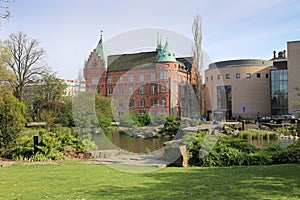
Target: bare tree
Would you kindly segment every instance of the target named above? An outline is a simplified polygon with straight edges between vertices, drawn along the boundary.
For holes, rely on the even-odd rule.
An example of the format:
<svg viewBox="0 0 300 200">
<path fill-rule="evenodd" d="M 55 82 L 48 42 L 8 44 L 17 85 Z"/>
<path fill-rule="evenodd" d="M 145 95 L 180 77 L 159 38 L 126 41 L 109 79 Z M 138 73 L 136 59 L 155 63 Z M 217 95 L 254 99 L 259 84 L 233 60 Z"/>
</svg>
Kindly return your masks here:
<svg viewBox="0 0 300 200">
<path fill-rule="evenodd" d="M 11 14 L 7 5 L 9 3 L 14 2 L 14 0 L 0 0 L 0 18 L 7 19 L 11 16 Z"/>
<path fill-rule="evenodd" d="M 45 55 L 45 52 L 43 48 L 39 47 L 39 42 L 34 39 L 29 39 L 25 33 L 20 32 L 10 35 L 9 39 L 5 41 L 7 48 L 11 55 L 11 59 L 6 61 L 9 67 L 15 75 L 15 80 L 9 81 L 14 91 L 14 95 L 21 101 L 23 101 L 24 94 L 24 90 L 25 86 L 31 82 L 34 77 L 44 74 L 46 72 L 45 63 L 43 59 Z"/>
<path fill-rule="evenodd" d="M 195 68 L 195 83 L 194 87 L 197 98 L 199 105 L 199 115 L 203 115 L 205 111 L 204 108 L 204 88 L 202 82 L 203 61 L 202 44 L 202 18 L 198 15 L 194 17 L 194 19 L 192 29 L 194 44 L 192 48 L 193 54 L 193 64 Z"/>
</svg>

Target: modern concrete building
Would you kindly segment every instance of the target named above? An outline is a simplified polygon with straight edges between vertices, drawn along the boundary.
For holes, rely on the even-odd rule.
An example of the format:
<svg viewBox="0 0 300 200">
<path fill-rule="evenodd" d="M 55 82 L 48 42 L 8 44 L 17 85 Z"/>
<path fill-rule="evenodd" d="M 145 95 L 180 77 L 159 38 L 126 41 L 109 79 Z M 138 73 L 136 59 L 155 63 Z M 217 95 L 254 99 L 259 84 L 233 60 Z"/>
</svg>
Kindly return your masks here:
<svg viewBox="0 0 300 200">
<path fill-rule="evenodd" d="M 258 113 L 262 116 L 270 115 L 271 110 L 270 99 L 270 70 L 273 66 L 273 62 L 268 60 L 252 59 L 245 59 L 243 60 L 232 60 L 216 62 L 209 65 L 209 69 L 205 71 L 206 97 L 206 107 L 208 118 L 211 118 L 212 114 L 222 114 L 224 118 L 229 119 L 236 117 L 251 118 L 255 118 Z"/>
<path fill-rule="evenodd" d="M 272 67 L 270 72 L 271 76 L 270 75 L 271 80 L 270 84 L 271 94 L 270 92 L 271 98 L 271 115 L 273 116 L 277 116 L 286 115 L 289 113 L 288 110 L 288 77 L 287 60 L 286 51 L 284 50 L 279 52 L 278 53 L 277 55 L 275 50 L 273 53 L 274 55 L 271 61 L 273 61 L 273 67 Z"/>
<path fill-rule="evenodd" d="M 220 113 L 228 119 L 239 116 L 249 118 L 256 118 L 258 113 L 261 116 L 278 116 L 290 114 L 297 116 L 300 111 L 300 106 L 296 107 L 294 102 L 300 100 L 299 92 L 295 88 L 300 86 L 300 41 L 291 41 L 287 43 L 287 50 L 277 52 L 273 51 L 273 58 L 269 60 L 253 60 L 249 59 L 243 60 L 231 60 L 213 63 L 209 65 L 209 69 L 205 71 L 206 97 L 206 107 L 208 116 L 211 116 L 211 112 Z"/>
<path fill-rule="evenodd" d="M 288 101 L 289 113 L 292 114 L 296 115 L 300 112 L 300 108 L 295 106 L 293 102 L 297 100 L 300 100 L 300 96 L 298 96 L 299 91 L 298 93 L 295 89 L 296 87 L 300 87 L 300 41 L 289 41 L 291 42 L 287 42 L 288 64 Z"/>
</svg>

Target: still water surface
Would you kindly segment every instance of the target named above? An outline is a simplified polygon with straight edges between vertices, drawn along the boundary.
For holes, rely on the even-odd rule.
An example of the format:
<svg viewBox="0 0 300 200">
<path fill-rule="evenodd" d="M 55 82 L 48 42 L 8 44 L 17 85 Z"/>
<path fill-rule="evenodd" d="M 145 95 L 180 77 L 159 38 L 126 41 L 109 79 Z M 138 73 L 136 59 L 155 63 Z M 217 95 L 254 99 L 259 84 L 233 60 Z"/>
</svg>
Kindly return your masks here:
<svg viewBox="0 0 300 200">
<path fill-rule="evenodd" d="M 163 146 L 164 141 L 165 142 L 169 140 L 168 139 L 158 138 L 152 138 L 148 139 L 140 138 L 135 138 L 130 135 L 123 132 L 107 132 L 109 133 L 95 135 L 94 134 L 93 139 L 98 146 L 100 150 L 109 149 L 120 149 L 125 150 L 130 152 L 139 153 L 152 152 L 156 150 L 160 150 Z M 282 147 L 286 147 L 290 144 L 294 142 L 294 140 L 284 139 L 267 140 L 265 139 L 248 139 L 248 143 L 255 146 L 259 148 L 265 147 L 271 144 L 278 144 Z"/>
<path fill-rule="evenodd" d="M 286 148 L 288 145 L 293 143 L 294 141 L 295 140 L 283 139 L 276 139 L 272 140 L 262 139 L 247 139 L 248 143 L 259 148 L 262 148 L 267 146 L 271 144 L 279 144 L 280 146 L 281 147 Z"/>
<path fill-rule="evenodd" d="M 135 138 L 123 132 L 107 132 L 109 133 L 95 135 L 94 134 L 93 139 L 100 149 L 104 149 L 119 148 L 128 151 L 136 153 L 141 153 L 150 152 L 161 149 L 163 145 L 163 143 L 168 140 L 167 139 L 157 138 L 143 139 L 145 138 Z"/>
</svg>

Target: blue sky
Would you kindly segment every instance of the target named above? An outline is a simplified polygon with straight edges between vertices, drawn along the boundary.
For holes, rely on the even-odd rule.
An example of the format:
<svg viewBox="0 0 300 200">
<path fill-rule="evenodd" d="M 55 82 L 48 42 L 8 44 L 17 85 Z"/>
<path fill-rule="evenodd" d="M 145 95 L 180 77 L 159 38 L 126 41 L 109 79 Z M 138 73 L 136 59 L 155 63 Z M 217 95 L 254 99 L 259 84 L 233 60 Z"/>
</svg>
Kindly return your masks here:
<svg viewBox="0 0 300 200">
<path fill-rule="evenodd" d="M 99 39 L 100 30 L 104 30 L 103 35 L 105 41 L 109 41 L 126 32 L 139 29 L 154 28 L 170 30 L 192 40 L 192 33 L 191 28 L 194 16 L 198 14 L 202 16 L 203 34 L 203 48 L 212 61 L 243 58 L 257 58 L 268 59 L 272 58 L 272 52 L 286 49 L 286 41 L 300 40 L 300 0 L 261 0 L 227 1 L 223 0 L 207 1 L 193 0 L 189 1 L 167 0 L 126 0 L 122 1 L 112 0 L 106 1 L 96 0 L 16 0 L 9 6 L 13 16 L 7 21 L 3 20 L 0 29 L 0 40 L 6 40 L 9 34 L 19 31 L 25 32 L 30 38 L 34 38 L 40 41 L 42 46 L 47 52 L 47 63 L 60 77 L 70 79 L 75 78 L 84 61 L 96 46 Z M 165 33 L 164 37 L 168 37 L 169 45 L 175 48 L 180 43 Z M 153 42 L 154 48 L 156 40 L 156 34 L 150 34 L 147 39 Z M 189 55 L 190 47 L 181 50 L 180 54 Z M 111 51 L 116 54 L 123 52 Z"/>
</svg>

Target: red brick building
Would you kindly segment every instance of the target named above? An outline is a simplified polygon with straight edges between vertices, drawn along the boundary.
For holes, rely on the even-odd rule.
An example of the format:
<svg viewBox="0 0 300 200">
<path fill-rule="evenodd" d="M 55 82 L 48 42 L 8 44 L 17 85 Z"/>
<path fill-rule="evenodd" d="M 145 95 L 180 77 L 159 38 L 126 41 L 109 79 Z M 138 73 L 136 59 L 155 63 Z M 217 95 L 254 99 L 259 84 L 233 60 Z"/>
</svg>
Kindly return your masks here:
<svg viewBox="0 0 300 200">
<path fill-rule="evenodd" d="M 145 113 L 146 111 L 155 112 L 165 112 L 170 115 L 189 117 L 192 116 L 197 116 L 197 110 L 194 103 L 192 88 L 194 78 L 193 73 L 196 71 L 193 69 L 191 57 L 183 58 L 175 58 L 168 45 L 168 40 L 162 49 L 161 42 L 158 42 L 157 47 L 155 51 L 116 55 L 109 55 L 106 59 L 101 38 L 97 46 L 91 53 L 87 61 L 85 62 L 84 73 L 87 89 L 94 89 L 100 94 L 104 96 L 108 96 L 112 98 L 112 105 L 115 112 L 115 116 L 122 115 L 132 110 L 138 113 Z"/>
</svg>

